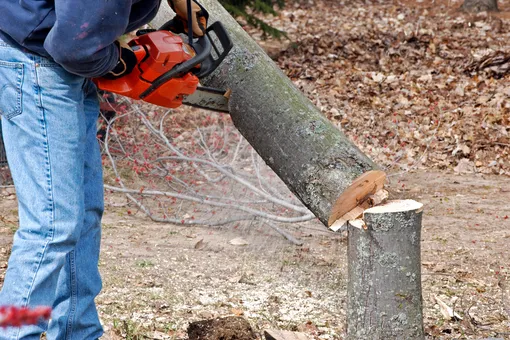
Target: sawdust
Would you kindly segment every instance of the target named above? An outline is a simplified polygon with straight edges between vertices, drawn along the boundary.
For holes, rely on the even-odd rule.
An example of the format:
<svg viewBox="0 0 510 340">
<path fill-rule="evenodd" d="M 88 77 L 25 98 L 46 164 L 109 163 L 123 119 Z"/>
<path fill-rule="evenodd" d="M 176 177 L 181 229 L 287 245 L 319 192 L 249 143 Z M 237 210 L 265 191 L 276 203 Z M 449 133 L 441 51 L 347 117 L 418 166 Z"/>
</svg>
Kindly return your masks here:
<svg viewBox="0 0 510 340">
<path fill-rule="evenodd" d="M 146 338 L 161 339 L 186 339 L 189 322 L 228 316 L 241 316 L 247 319 L 258 334 L 267 328 L 305 332 L 314 339 L 341 339 L 345 331 L 346 272 L 346 235 L 324 233 L 324 227 L 314 222 L 296 224 L 289 228 L 290 232 L 304 243 L 301 247 L 292 245 L 270 229 L 259 225 L 233 229 L 229 227 L 217 228 L 184 227 L 150 222 L 140 214 L 127 216 L 122 208 L 108 205 L 105 218 L 100 268 L 104 279 L 104 288 L 97 300 L 101 317 L 107 333 L 106 339 Z M 510 278 L 508 243 L 510 239 L 510 182 L 502 177 L 475 175 L 456 175 L 427 171 L 391 177 L 390 187 L 398 198 L 412 198 L 424 204 L 422 243 L 422 265 L 425 327 L 429 339 L 478 339 L 486 337 L 507 338 L 510 325 L 508 282 Z M 16 222 L 16 202 L 12 193 L 4 192 L 0 205 L 0 278 L 3 275 Z M 445 318 L 435 296 L 461 316 L 462 320 Z M 235 246 L 228 241 L 241 237 L 249 244 Z M 124 200 L 108 196 L 110 204 Z"/>
</svg>

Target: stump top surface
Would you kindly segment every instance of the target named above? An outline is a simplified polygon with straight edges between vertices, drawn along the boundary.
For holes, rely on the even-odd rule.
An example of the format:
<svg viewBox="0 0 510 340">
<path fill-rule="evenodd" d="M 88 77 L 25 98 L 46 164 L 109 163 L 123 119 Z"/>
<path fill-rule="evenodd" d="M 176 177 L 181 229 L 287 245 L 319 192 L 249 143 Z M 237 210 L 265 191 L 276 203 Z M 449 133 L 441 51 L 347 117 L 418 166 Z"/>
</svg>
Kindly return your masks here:
<svg viewBox="0 0 510 340">
<path fill-rule="evenodd" d="M 423 204 L 419 202 L 409 199 L 405 200 L 395 200 L 389 201 L 384 204 L 373 207 L 368 209 L 364 211 L 364 214 L 370 213 L 373 214 L 392 213 L 418 210 L 423 208 Z"/>
</svg>

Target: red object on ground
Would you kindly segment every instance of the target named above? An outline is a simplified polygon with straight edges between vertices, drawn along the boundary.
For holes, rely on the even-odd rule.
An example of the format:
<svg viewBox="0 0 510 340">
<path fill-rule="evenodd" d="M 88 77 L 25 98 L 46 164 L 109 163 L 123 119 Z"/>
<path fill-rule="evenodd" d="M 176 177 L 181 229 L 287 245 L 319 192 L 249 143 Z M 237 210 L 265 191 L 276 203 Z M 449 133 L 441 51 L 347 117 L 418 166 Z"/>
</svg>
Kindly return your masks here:
<svg viewBox="0 0 510 340">
<path fill-rule="evenodd" d="M 33 325 L 43 320 L 48 320 L 51 315 L 51 307 L 39 307 L 31 309 L 24 307 L 0 306 L 0 327 L 19 327 L 25 325 Z"/>
</svg>

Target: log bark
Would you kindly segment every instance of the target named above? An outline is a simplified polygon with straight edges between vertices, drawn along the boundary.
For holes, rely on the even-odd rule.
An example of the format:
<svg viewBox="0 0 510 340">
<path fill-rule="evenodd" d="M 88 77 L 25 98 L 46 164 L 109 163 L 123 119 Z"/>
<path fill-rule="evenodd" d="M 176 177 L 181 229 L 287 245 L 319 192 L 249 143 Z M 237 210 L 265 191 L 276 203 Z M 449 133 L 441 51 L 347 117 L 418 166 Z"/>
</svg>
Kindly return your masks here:
<svg viewBox="0 0 510 340">
<path fill-rule="evenodd" d="M 229 55 L 213 74 L 201 81 L 202 85 L 231 90 L 230 101 L 230 113 L 235 126 L 271 168 L 322 223 L 328 226 L 344 214 L 358 205 L 356 192 L 348 201 L 341 199 L 341 194 L 352 185 L 355 180 L 369 171 L 378 169 L 377 165 L 365 155 L 307 99 L 281 71 L 278 67 L 216 0 L 200 0 L 210 15 L 210 22 L 221 21 L 229 32 L 235 46 Z M 173 16 L 173 12 L 165 4 L 152 24 L 158 28 Z M 380 188 L 376 184 L 367 183 L 371 195 Z"/>
<path fill-rule="evenodd" d="M 363 339 L 424 339 L 422 308 L 420 241 L 422 213 L 422 204 L 411 200 L 391 201 L 389 203 L 366 210 L 363 215 L 363 220 L 349 226 L 348 263 L 347 340 Z"/>
</svg>

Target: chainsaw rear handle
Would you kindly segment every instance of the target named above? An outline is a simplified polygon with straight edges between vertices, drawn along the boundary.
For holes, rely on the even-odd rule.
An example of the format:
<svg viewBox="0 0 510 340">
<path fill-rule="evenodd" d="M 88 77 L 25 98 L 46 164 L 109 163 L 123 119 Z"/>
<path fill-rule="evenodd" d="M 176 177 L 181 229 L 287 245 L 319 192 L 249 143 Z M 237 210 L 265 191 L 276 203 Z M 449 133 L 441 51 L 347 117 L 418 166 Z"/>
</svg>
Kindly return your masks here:
<svg viewBox="0 0 510 340">
<path fill-rule="evenodd" d="M 218 20 L 208 27 L 204 35 L 195 42 L 192 45 L 196 53 L 196 56 L 176 66 L 153 81 L 150 87 L 140 94 L 140 99 L 143 99 L 152 93 L 165 83 L 171 79 L 180 77 L 190 72 L 200 78 L 207 76 L 215 70 L 228 54 L 233 46 L 233 44 L 224 27 Z M 168 23 L 159 28 L 163 31 Z M 213 31 L 217 39 L 210 35 Z M 212 53 L 213 47 L 215 52 L 216 58 Z M 218 42 L 220 46 L 217 46 Z"/>
</svg>

